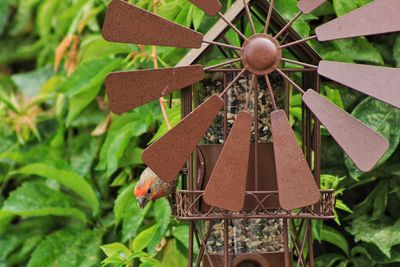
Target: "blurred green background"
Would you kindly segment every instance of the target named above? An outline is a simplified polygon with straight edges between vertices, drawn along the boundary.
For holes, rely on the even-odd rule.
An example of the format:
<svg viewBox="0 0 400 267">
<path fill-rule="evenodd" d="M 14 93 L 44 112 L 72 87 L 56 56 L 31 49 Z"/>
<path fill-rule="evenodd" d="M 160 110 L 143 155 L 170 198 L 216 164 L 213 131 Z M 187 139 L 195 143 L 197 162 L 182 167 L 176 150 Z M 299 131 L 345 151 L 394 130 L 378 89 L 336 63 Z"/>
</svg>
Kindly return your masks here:
<svg viewBox="0 0 400 267">
<path fill-rule="evenodd" d="M 29 266 L 33 267 L 54 266 L 98 266 L 102 264 L 113 266 L 187 266 L 188 226 L 172 218 L 168 200 L 161 199 L 141 210 L 136 204 L 132 190 L 142 170 L 141 152 L 152 139 L 165 133 L 166 129 L 158 103 L 151 103 L 120 116 L 108 113 L 103 83 L 106 74 L 114 70 L 149 68 L 153 66 L 150 47 L 105 42 L 100 34 L 107 4 L 106 0 L 0 0 L 0 266 Z M 385 104 L 332 83 L 323 83 L 322 93 L 334 102 L 386 137 L 390 142 L 390 150 L 372 172 L 364 174 L 357 170 L 327 133 L 323 129 L 322 184 L 324 188 L 336 188 L 338 196 L 336 221 L 315 222 L 313 228 L 318 266 L 400 266 L 400 149 L 400 111 Z M 400 34 L 389 34 L 383 36 L 336 41 L 323 44 L 311 43 L 324 59 L 395 67 L 400 65 Z M 208 31 L 216 19 L 210 18 L 186 0 L 162 0 L 157 4 L 159 15 L 202 32 Z M 293 26 L 305 37 L 311 35 L 316 26 L 370 2 L 366 0 L 333 0 L 313 14 L 303 17 Z M 157 49 L 159 66 L 174 66 L 187 50 L 161 47 Z M 277 0 L 276 7 L 287 20 L 297 13 L 296 0 Z M 291 102 L 291 121 L 296 129 L 301 118 L 299 97 L 295 95 Z M 171 121 L 175 125 L 180 119 L 179 101 L 167 112 Z M 149 0 L 131 1 L 144 9 L 152 10 L 153 2 Z M 232 4 L 232 0 L 223 2 L 224 10 Z M 233 44 L 239 41 L 233 36 L 228 36 Z M 223 59 L 212 57 L 209 62 Z"/>
</svg>

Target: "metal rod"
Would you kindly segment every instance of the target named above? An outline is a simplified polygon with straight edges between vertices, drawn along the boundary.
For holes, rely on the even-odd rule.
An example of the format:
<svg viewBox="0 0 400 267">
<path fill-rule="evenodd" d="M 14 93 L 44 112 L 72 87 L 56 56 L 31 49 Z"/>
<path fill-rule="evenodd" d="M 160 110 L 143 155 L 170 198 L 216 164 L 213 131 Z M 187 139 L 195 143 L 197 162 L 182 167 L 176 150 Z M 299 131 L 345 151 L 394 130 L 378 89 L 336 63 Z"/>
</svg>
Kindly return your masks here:
<svg viewBox="0 0 400 267">
<path fill-rule="evenodd" d="M 304 94 L 305 93 L 303 89 L 298 85 L 284 73 L 278 68 L 275 70 L 286 80 L 291 84 L 302 94 Z"/>
<path fill-rule="evenodd" d="M 282 45 L 279 47 L 282 49 L 296 45 L 302 43 L 306 42 L 310 40 L 316 39 L 317 37 L 317 35 L 315 35 L 299 40 L 289 43 Z"/>
<path fill-rule="evenodd" d="M 288 219 L 281 219 L 283 220 L 284 238 L 284 256 L 285 260 L 284 261 L 285 263 L 285 267 L 290 267 L 290 262 L 289 245 L 289 230 Z"/>
<path fill-rule="evenodd" d="M 310 68 L 317 69 L 318 69 L 318 66 L 314 65 L 301 62 L 285 58 L 281 58 L 282 61 L 290 63 L 297 65 L 298 65 Z"/>
<path fill-rule="evenodd" d="M 249 88 L 249 89 L 246 100 L 245 106 L 245 110 L 248 111 L 251 97 L 253 91 L 256 75 L 254 74 L 252 74 L 251 82 Z"/>
<path fill-rule="evenodd" d="M 202 244 L 199 251 L 198 258 L 197 258 L 195 267 L 200 267 L 201 261 L 204 255 L 204 251 L 206 250 L 206 242 L 208 239 L 211 233 L 212 225 L 212 221 L 210 221 L 208 226 L 206 234 L 204 238 L 201 243 L 203 243 Z M 208 256 L 207 258 L 209 258 Z"/>
<path fill-rule="evenodd" d="M 271 17 L 272 17 L 272 13 L 274 8 L 275 2 L 275 0 L 271 0 L 270 2 L 267 18 L 265 23 L 264 32 L 265 33 L 267 33 L 269 29 Z"/>
<path fill-rule="evenodd" d="M 225 66 L 242 60 L 242 58 L 238 58 L 236 59 L 230 60 L 225 62 L 214 65 L 207 67 L 204 68 L 204 72 L 205 71 L 211 70 L 216 68 Z"/>
<path fill-rule="evenodd" d="M 315 72 L 316 70 L 317 69 L 305 68 L 282 68 L 281 71 L 285 73 L 300 72 Z M 239 72 L 243 69 L 241 68 L 237 69 L 231 68 L 223 68 L 221 69 L 215 69 L 207 70 L 207 72 Z"/>
<path fill-rule="evenodd" d="M 310 226 L 310 221 L 309 219 L 306 223 L 306 227 L 303 238 L 301 245 L 300 251 L 299 254 L 300 255 L 302 260 L 297 262 L 297 265 L 295 266 L 299 267 L 300 266 L 300 262 L 302 262 L 303 266 L 305 266 L 305 260 L 303 256 L 304 246 L 305 248 L 305 242 L 307 239 L 307 233 Z"/>
<path fill-rule="evenodd" d="M 314 259 L 313 242 L 312 230 L 311 228 L 313 227 L 309 227 L 307 232 L 308 240 L 308 247 L 309 261 L 309 265 L 310 267 L 314 267 Z M 310 225 L 312 223 L 310 219 L 309 222 Z"/>
<path fill-rule="evenodd" d="M 224 92 L 221 92 L 219 96 L 222 97 L 223 97 L 223 95 L 227 93 L 227 92 L 234 84 L 235 83 L 237 82 L 246 71 L 246 69 L 243 69 L 243 70 L 239 72 L 235 78 L 229 83 L 223 91 Z"/>
<path fill-rule="evenodd" d="M 224 221 L 224 265 L 225 267 L 229 267 L 229 235 L 228 222 L 229 222 L 226 218 Z"/>
<path fill-rule="evenodd" d="M 259 186 L 258 179 L 259 181 L 258 161 L 258 150 L 259 138 L 258 127 L 259 123 L 258 119 L 259 117 L 258 107 L 259 107 L 258 103 L 259 91 L 259 86 L 257 78 L 256 81 L 254 88 L 254 140 L 255 138 L 254 143 L 255 143 L 254 148 L 254 156 L 255 172 L 254 170 L 255 176 L 255 190 L 257 191 L 259 190 Z"/>
<path fill-rule="evenodd" d="M 201 238 L 202 245 L 204 248 L 204 253 L 205 253 L 211 267 L 214 267 L 214 265 L 210 256 L 206 248 L 206 242 L 205 240 Z M 195 231 L 197 235 L 198 233 L 198 231 L 196 227 L 194 227 L 194 231 Z M 207 237 L 206 241 L 208 239 Z M 210 223 L 211 225 L 211 222 Z"/>
<path fill-rule="evenodd" d="M 203 43 L 205 43 L 218 46 L 223 47 L 224 47 L 237 50 L 242 50 L 242 48 L 237 46 L 226 44 L 218 42 L 213 41 L 203 40 Z"/>
<path fill-rule="evenodd" d="M 274 111 L 275 110 L 278 110 L 277 105 L 275 101 L 272 85 L 271 86 L 270 80 L 268 75 L 265 75 L 265 79 L 267 86 L 271 99 Z"/>
<path fill-rule="evenodd" d="M 247 37 L 239 30 L 220 12 L 218 12 L 218 14 L 222 20 L 224 20 L 232 29 L 233 30 L 244 40 L 247 40 Z"/>
<path fill-rule="evenodd" d="M 249 20 L 250 24 L 253 34 L 256 34 L 256 32 L 254 24 L 250 10 L 248 4 L 247 5 L 246 0 L 243 0 L 243 2 L 247 16 Z"/>
<path fill-rule="evenodd" d="M 241 57 L 239 52 L 237 51 L 239 50 L 234 49 L 230 50 L 239 58 Z M 224 34 L 221 38 L 223 39 L 226 44 L 230 44 L 229 40 L 228 39 Z"/>
<path fill-rule="evenodd" d="M 191 222 L 189 225 L 189 251 L 188 262 L 188 266 L 193 266 L 193 253 L 194 249 L 193 244 L 193 234 L 194 236 L 193 228 L 194 222 Z"/>
<path fill-rule="evenodd" d="M 300 12 L 296 14 L 296 16 L 283 27 L 280 32 L 273 37 L 276 39 L 281 35 L 296 21 L 303 13 L 300 10 Z"/>
<path fill-rule="evenodd" d="M 228 133 L 228 121 L 227 116 L 228 110 L 228 98 L 227 94 L 224 94 L 224 141 L 225 143 Z M 223 85 L 224 87 L 225 88 L 227 84 L 227 73 L 224 73 Z"/>
</svg>

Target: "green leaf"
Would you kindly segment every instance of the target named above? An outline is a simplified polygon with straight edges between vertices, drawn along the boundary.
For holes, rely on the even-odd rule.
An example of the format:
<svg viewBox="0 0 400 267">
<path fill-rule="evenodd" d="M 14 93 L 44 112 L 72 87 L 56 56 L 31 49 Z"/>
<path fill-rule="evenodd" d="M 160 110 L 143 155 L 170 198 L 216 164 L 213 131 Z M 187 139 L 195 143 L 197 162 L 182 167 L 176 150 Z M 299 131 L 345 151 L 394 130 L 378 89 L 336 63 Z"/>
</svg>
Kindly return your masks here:
<svg viewBox="0 0 400 267">
<path fill-rule="evenodd" d="M 28 175 L 35 175 L 55 180 L 67 188 L 71 189 L 73 191 L 83 199 L 85 200 L 87 204 L 91 207 L 94 213 L 97 213 L 99 210 L 99 201 L 93 188 L 87 181 L 87 180 L 76 173 L 72 171 L 64 170 L 55 168 L 43 163 L 34 163 L 25 166 L 17 171 L 18 173 Z"/>
<path fill-rule="evenodd" d="M 400 244 L 400 220 L 395 222 L 391 222 L 387 220 L 379 222 L 370 222 L 367 217 L 360 217 L 352 221 L 351 226 L 348 231 L 355 236 L 355 241 L 362 241 L 375 244 L 387 257 L 391 257 L 391 251 L 392 247 Z"/>
<path fill-rule="evenodd" d="M 73 201 L 67 195 L 49 188 L 44 182 L 25 182 L 21 186 L 11 193 L 4 203 L 2 210 L 7 211 L 13 214 L 21 216 L 49 216 L 47 215 L 74 217 L 84 222 L 86 221 L 85 215 L 78 209 L 74 208 Z"/>
<path fill-rule="evenodd" d="M 9 0 L 4 0 L 0 1 L 0 36 L 2 35 L 5 27 L 7 23 L 9 12 Z"/>
<path fill-rule="evenodd" d="M 324 224 L 321 230 L 321 240 L 328 242 L 338 247 L 347 255 L 349 255 L 349 251 L 350 252 L 348 243 L 346 239 L 340 232 L 333 228 L 325 225 Z"/>
<path fill-rule="evenodd" d="M 385 137 L 390 142 L 390 147 L 386 153 L 379 161 L 377 165 L 378 166 L 382 165 L 394 153 L 400 142 L 400 110 L 393 107 L 387 104 L 369 97 L 363 101 L 353 110 L 352 115 Z M 356 179 L 360 177 L 363 173 L 358 169 L 350 159 L 346 156 L 345 164 L 351 176 Z"/>
<path fill-rule="evenodd" d="M 338 16 L 341 16 L 357 8 L 358 8 L 357 1 L 339 0 L 333 0 L 333 4 L 335 12 Z"/>
<path fill-rule="evenodd" d="M 173 105 L 171 109 L 167 109 L 167 112 L 168 118 L 172 127 L 176 126 L 181 120 L 181 106 L 179 105 Z M 153 137 L 149 142 L 150 143 L 151 143 L 155 141 L 165 134 L 168 130 L 168 128 L 167 124 L 165 120 L 163 120 L 162 123 L 158 129 L 156 133 Z"/>
<path fill-rule="evenodd" d="M 11 77 L 13 81 L 16 85 L 21 91 L 24 95 L 32 97 L 38 95 L 40 90 L 45 83 L 51 76 L 52 72 L 50 68 L 46 67 L 29 72 L 17 74 L 12 75 Z"/>
<path fill-rule="evenodd" d="M 315 261 L 316 267 L 337 267 L 342 262 L 348 263 L 349 262 L 343 255 L 332 253 L 326 253 L 316 258 Z"/>
<path fill-rule="evenodd" d="M 109 257 L 117 254 L 124 258 L 127 258 L 131 256 L 132 254 L 132 252 L 124 245 L 120 243 L 111 243 L 113 244 L 109 244 L 101 246 L 101 248 L 105 254 Z"/>
<path fill-rule="evenodd" d="M 45 238 L 46 234 L 52 230 L 53 226 L 51 219 L 42 217 L 43 218 L 34 218 L 20 221 L 20 222 L 9 226 L 5 233 L 0 234 L 0 265 L 5 262 L 10 265 L 13 265 L 13 263 L 24 261 L 29 258 L 30 253 L 34 250 L 39 243 Z"/>
<path fill-rule="evenodd" d="M 81 64 L 78 67 L 66 81 L 60 87 L 59 91 L 64 93 L 70 98 L 69 109 L 67 119 L 67 125 L 70 125 L 75 118 L 93 101 L 99 92 L 107 74 L 118 68 L 122 65 L 122 59 L 113 59 L 104 58 L 89 61 Z"/>
<path fill-rule="evenodd" d="M 106 170 L 107 177 L 111 176 L 117 169 L 126 149 L 130 143 L 131 139 L 134 137 L 138 137 L 147 131 L 148 127 L 155 122 L 154 121 L 152 112 L 147 112 L 151 104 L 149 107 L 143 106 L 131 112 L 129 112 L 115 118 L 109 128 L 106 139 L 101 149 L 100 154 L 99 162 L 95 170 Z"/>
<path fill-rule="evenodd" d="M 161 241 L 165 234 L 169 226 L 170 225 L 172 212 L 168 200 L 165 198 L 161 198 L 155 201 L 153 206 L 154 216 L 159 226 L 157 229 L 148 245 L 148 251 L 150 252 L 154 252 L 156 247 Z"/>
<path fill-rule="evenodd" d="M 133 189 L 136 184 L 130 184 L 119 193 L 117 198 L 114 204 L 114 213 L 117 226 L 122 220 L 122 238 L 124 242 L 136 236 L 139 229 L 146 215 L 152 207 L 151 202 L 144 208 L 146 209 L 141 209 L 137 204 L 136 200 L 133 193 Z"/>
<path fill-rule="evenodd" d="M 176 267 L 187 261 L 186 257 L 179 251 L 176 245 L 176 240 L 174 239 L 170 239 L 172 240 L 169 240 L 166 246 L 163 250 L 162 266 L 165 267 Z"/>
<path fill-rule="evenodd" d="M 76 228 L 65 228 L 50 235 L 41 243 L 33 253 L 27 267 L 59 266 L 60 267 L 83 267 L 98 266 L 99 260 L 98 254 L 102 236 L 102 232 L 98 230 L 91 230 Z"/>
<path fill-rule="evenodd" d="M 158 223 L 154 224 L 154 225 L 139 233 L 132 243 L 132 247 L 134 252 L 138 252 L 144 250 L 149 244 L 153 238 L 157 231 L 160 226 L 160 224 Z"/>
</svg>

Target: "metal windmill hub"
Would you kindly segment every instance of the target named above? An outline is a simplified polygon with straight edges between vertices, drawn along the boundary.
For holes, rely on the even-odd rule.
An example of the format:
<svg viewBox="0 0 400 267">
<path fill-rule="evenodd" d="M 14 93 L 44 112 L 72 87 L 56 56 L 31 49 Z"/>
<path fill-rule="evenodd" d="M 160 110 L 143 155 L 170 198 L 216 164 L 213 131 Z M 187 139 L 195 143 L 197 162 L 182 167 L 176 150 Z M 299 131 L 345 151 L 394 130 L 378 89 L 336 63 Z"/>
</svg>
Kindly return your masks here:
<svg viewBox="0 0 400 267">
<path fill-rule="evenodd" d="M 281 50 L 278 42 L 274 38 L 266 34 L 262 33 L 260 34 L 256 34 L 247 39 L 243 45 L 241 53 L 242 61 L 247 70 L 252 73 L 259 75 L 265 75 L 270 73 L 274 71 L 278 66 L 281 60 Z"/>
</svg>

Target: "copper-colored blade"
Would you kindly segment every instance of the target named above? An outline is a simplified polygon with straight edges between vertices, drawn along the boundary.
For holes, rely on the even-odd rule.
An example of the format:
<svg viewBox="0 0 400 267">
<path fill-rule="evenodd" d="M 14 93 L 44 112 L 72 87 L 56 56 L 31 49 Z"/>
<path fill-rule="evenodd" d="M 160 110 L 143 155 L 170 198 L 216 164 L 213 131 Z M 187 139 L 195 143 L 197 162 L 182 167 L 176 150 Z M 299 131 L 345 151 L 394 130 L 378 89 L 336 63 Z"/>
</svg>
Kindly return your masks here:
<svg viewBox="0 0 400 267">
<path fill-rule="evenodd" d="M 115 113 L 120 114 L 151 101 L 159 98 L 172 92 L 183 88 L 201 80 L 204 78 L 204 73 L 202 65 L 195 65 L 193 66 L 159 69 L 155 69 L 121 72 L 115 72 L 108 75 L 105 81 L 105 85 L 109 99 L 110 110 Z"/>
<path fill-rule="evenodd" d="M 320 193 L 316 183 L 302 151 L 296 139 L 293 131 L 286 116 L 285 111 L 281 110 L 278 110 L 271 113 L 270 117 L 276 168 L 279 202 L 283 209 L 290 210 L 311 205 L 317 203 L 320 198 Z"/>
<path fill-rule="evenodd" d="M 319 41 L 323 41 L 347 38 L 359 36 L 363 36 L 388 33 L 400 31 L 400 4 L 398 0 L 376 0 L 367 5 L 364 6 L 316 28 L 316 33 Z"/>
<path fill-rule="evenodd" d="M 219 110 L 223 107 L 224 101 L 217 95 L 213 95 L 200 105 L 177 125 L 145 150 L 142 155 L 143 162 L 149 167 L 163 180 L 167 182 L 170 182 L 176 179 L 182 167 L 203 136 L 217 114 Z"/>
<path fill-rule="evenodd" d="M 365 65 L 325 61 L 321 61 L 319 65 L 318 72 L 321 75 L 346 86 L 385 102 L 394 106 L 400 109 L 400 92 L 399 88 L 400 82 L 400 69 L 396 68 L 381 67 Z"/>
<path fill-rule="evenodd" d="M 300 0 L 297 4 L 298 8 L 305 14 L 308 14 L 312 12 L 320 6 L 326 2 L 326 0 Z"/>
<path fill-rule="evenodd" d="M 192 3 L 201 9 L 206 13 L 211 16 L 215 16 L 220 11 L 222 6 L 220 2 L 217 0 L 190 0 Z"/>
<path fill-rule="evenodd" d="M 202 44 L 203 35 L 197 32 L 165 19 L 151 13 L 122 0 L 112 0 L 108 7 L 102 32 L 104 38 L 109 41 L 127 43 L 147 45 L 155 45 L 188 48 L 200 48 Z"/>
<path fill-rule="evenodd" d="M 204 201 L 209 205 L 232 211 L 239 211 L 243 209 L 245 198 L 246 182 L 248 171 L 252 118 L 252 114 L 246 111 L 240 111 L 238 115 L 222 150 L 205 190 L 204 197 Z"/>
<path fill-rule="evenodd" d="M 303 100 L 304 102 L 326 128 L 339 145 L 352 160 L 359 169 L 365 172 L 370 170 L 374 167 L 378 160 L 382 157 L 389 147 L 388 141 L 383 137 L 349 114 L 339 108 L 310 88 L 303 96 Z"/>
</svg>

